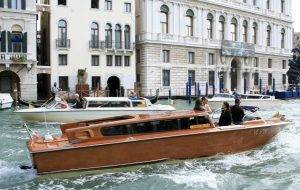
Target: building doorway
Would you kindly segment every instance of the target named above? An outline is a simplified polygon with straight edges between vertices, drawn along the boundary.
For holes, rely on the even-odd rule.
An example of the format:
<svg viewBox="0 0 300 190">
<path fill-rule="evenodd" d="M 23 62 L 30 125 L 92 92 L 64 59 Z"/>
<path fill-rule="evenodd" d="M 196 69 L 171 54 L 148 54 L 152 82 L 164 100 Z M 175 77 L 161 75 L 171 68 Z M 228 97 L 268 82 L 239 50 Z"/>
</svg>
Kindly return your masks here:
<svg viewBox="0 0 300 190">
<path fill-rule="evenodd" d="M 18 99 L 21 93 L 20 90 L 20 80 L 19 76 L 15 73 L 11 71 L 3 71 L 1 72 L 0 73 L 0 93 L 10 93 L 11 95 L 14 99 Z"/>
<path fill-rule="evenodd" d="M 119 78 L 115 76 L 111 76 L 107 81 L 107 86 L 109 91 L 108 93 L 110 97 L 115 97 L 120 96 L 120 80 Z"/>
<path fill-rule="evenodd" d="M 237 82 L 238 72 L 238 64 L 236 60 L 234 59 L 231 63 L 231 91 L 237 90 L 238 86 L 237 87 L 238 83 L 237 85 L 238 80 Z"/>
<path fill-rule="evenodd" d="M 41 74 L 37 74 L 37 94 L 38 100 L 46 100 L 50 98 L 51 94 L 50 95 L 51 81 L 50 74 L 44 73 L 39 73 Z"/>
</svg>

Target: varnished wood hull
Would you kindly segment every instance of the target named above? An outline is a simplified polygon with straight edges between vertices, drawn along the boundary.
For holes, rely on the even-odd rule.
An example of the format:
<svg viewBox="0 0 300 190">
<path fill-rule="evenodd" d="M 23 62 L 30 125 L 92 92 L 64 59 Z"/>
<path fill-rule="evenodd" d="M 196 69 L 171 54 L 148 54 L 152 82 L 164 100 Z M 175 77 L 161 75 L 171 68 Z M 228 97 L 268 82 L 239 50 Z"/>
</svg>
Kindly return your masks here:
<svg viewBox="0 0 300 190">
<path fill-rule="evenodd" d="M 57 172 L 81 170 L 105 168 L 145 163 L 154 162 L 164 160 L 197 158 L 215 155 L 219 153 L 234 153 L 248 150 L 259 147 L 265 144 L 281 130 L 287 123 L 274 125 L 270 126 L 230 129 L 214 129 L 209 132 L 194 131 L 180 132 L 172 132 L 164 135 L 163 133 L 155 137 L 154 135 L 150 138 L 136 139 L 135 137 L 126 139 L 122 142 L 97 145 L 90 145 L 92 146 L 66 148 L 62 150 L 55 150 L 44 152 L 31 152 L 33 163 L 36 168 L 38 174 L 53 173 Z"/>
</svg>

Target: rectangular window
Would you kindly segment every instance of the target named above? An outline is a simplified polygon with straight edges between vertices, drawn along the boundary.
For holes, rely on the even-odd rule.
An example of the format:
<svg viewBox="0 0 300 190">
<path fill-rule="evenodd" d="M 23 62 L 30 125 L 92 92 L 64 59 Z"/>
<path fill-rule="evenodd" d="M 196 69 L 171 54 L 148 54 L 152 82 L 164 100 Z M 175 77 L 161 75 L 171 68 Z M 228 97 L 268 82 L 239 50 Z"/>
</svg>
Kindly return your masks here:
<svg viewBox="0 0 300 190">
<path fill-rule="evenodd" d="M 194 64 L 195 62 L 195 53 L 193 52 L 188 52 L 188 63 L 190 64 Z"/>
<path fill-rule="evenodd" d="M 127 13 L 131 13 L 131 3 L 124 3 L 124 11 Z"/>
<path fill-rule="evenodd" d="M 272 86 L 272 81 L 273 83 L 272 79 L 273 81 L 272 73 L 268 73 L 268 85 L 271 86 Z"/>
<path fill-rule="evenodd" d="M 257 1 L 255 0 L 253 0 L 253 5 L 256 6 L 257 5 Z"/>
<path fill-rule="evenodd" d="M 283 60 L 282 63 L 282 69 L 286 69 L 286 60 Z"/>
<path fill-rule="evenodd" d="M 124 56 L 124 66 L 129 67 L 130 65 L 130 56 Z"/>
<path fill-rule="evenodd" d="M 101 83 L 100 76 L 92 76 L 92 90 L 96 90 L 96 89 L 100 90 L 101 88 Z"/>
<path fill-rule="evenodd" d="M 286 81 L 286 77 L 287 79 L 286 74 L 282 74 L 282 84 L 285 85 L 287 80 Z"/>
<path fill-rule="evenodd" d="M 254 59 L 254 67 L 259 67 L 259 59 L 260 58 L 256 57 Z"/>
<path fill-rule="evenodd" d="M 140 53 L 140 49 L 137 49 L 136 52 L 136 63 L 139 64 L 140 62 L 141 54 Z"/>
<path fill-rule="evenodd" d="M 62 5 L 66 6 L 67 4 L 66 0 L 58 0 L 58 5 Z"/>
<path fill-rule="evenodd" d="M 122 56 L 115 56 L 115 66 L 122 66 Z"/>
<path fill-rule="evenodd" d="M 59 65 L 67 65 L 67 60 L 68 62 L 67 55 L 67 54 L 59 54 Z"/>
<path fill-rule="evenodd" d="M 170 50 L 164 50 L 162 51 L 163 55 L 163 62 L 165 63 L 169 63 L 170 61 Z"/>
<path fill-rule="evenodd" d="M 91 0 L 91 8 L 99 9 L 99 0 Z"/>
<path fill-rule="evenodd" d="M 208 55 L 208 59 L 209 65 L 214 65 L 214 54 L 213 53 L 209 53 Z"/>
<path fill-rule="evenodd" d="M 188 76 L 191 77 L 191 85 L 195 85 L 195 70 L 189 70 L 188 72 Z"/>
<path fill-rule="evenodd" d="M 112 1 L 110 0 L 105 0 L 105 10 L 112 10 Z"/>
<path fill-rule="evenodd" d="M 281 13 L 284 13 L 285 11 L 285 0 L 281 0 Z"/>
<path fill-rule="evenodd" d="M 4 0 L 0 0 L 0 8 L 4 8 Z"/>
<path fill-rule="evenodd" d="M 68 76 L 59 76 L 59 88 L 63 90 L 64 91 L 68 91 L 69 89 L 69 85 Z"/>
<path fill-rule="evenodd" d="M 162 78 L 163 82 L 163 86 L 170 86 L 170 70 L 163 70 L 163 77 Z"/>
<path fill-rule="evenodd" d="M 209 85 L 211 86 L 215 84 L 215 71 L 209 71 Z"/>
<path fill-rule="evenodd" d="M 259 85 L 259 73 L 254 73 L 254 85 L 257 86 Z"/>
<path fill-rule="evenodd" d="M 272 68 L 272 59 L 268 59 L 268 68 Z"/>
<path fill-rule="evenodd" d="M 94 66 L 99 66 L 99 55 L 92 55 L 91 58 L 91 65 Z"/>
<path fill-rule="evenodd" d="M 106 55 L 106 65 L 108 66 L 112 66 L 112 55 Z"/>
</svg>

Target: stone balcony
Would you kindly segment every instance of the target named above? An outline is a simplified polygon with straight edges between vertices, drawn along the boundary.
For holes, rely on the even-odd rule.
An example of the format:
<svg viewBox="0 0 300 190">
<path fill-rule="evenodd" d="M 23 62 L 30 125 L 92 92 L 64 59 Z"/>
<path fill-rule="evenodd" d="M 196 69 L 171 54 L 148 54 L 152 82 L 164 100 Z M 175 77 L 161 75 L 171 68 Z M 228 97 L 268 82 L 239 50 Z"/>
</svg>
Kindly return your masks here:
<svg viewBox="0 0 300 190">
<path fill-rule="evenodd" d="M 89 45 L 90 50 L 95 51 L 99 50 L 110 51 L 130 52 L 133 52 L 135 48 L 135 43 L 125 42 L 101 41 L 91 41 L 90 40 Z"/>
<path fill-rule="evenodd" d="M 32 65 L 35 61 L 31 59 L 29 59 L 31 56 L 31 54 L 25 53 L 12 53 L 0 52 L 0 65 L 5 65 L 6 68 L 8 68 L 12 65 L 27 65 L 28 68 L 31 68 Z"/>
</svg>

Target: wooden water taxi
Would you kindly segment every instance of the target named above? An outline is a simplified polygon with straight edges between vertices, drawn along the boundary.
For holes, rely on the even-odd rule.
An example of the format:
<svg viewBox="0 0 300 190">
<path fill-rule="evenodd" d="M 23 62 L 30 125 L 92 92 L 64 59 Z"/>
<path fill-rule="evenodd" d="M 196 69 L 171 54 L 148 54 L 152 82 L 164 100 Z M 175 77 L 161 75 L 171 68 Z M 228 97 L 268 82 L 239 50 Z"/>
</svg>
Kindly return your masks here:
<svg viewBox="0 0 300 190">
<path fill-rule="evenodd" d="M 98 169 L 148 163 L 176 159 L 186 159 L 203 157 L 215 155 L 219 153 L 234 153 L 256 148 L 265 144 L 283 128 L 289 124 L 289 121 L 278 117 L 266 120 L 258 119 L 251 121 L 247 121 L 242 125 L 235 125 L 224 127 L 219 127 L 213 123 L 208 114 L 201 112 L 186 111 L 182 112 L 175 112 L 156 115 L 145 115 L 113 117 L 109 118 L 64 124 L 60 125 L 62 136 L 50 138 L 33 137 L 26 143 L 32 158 L 33 165 L 38 174 L 83 170 Z"/>
</svg>

